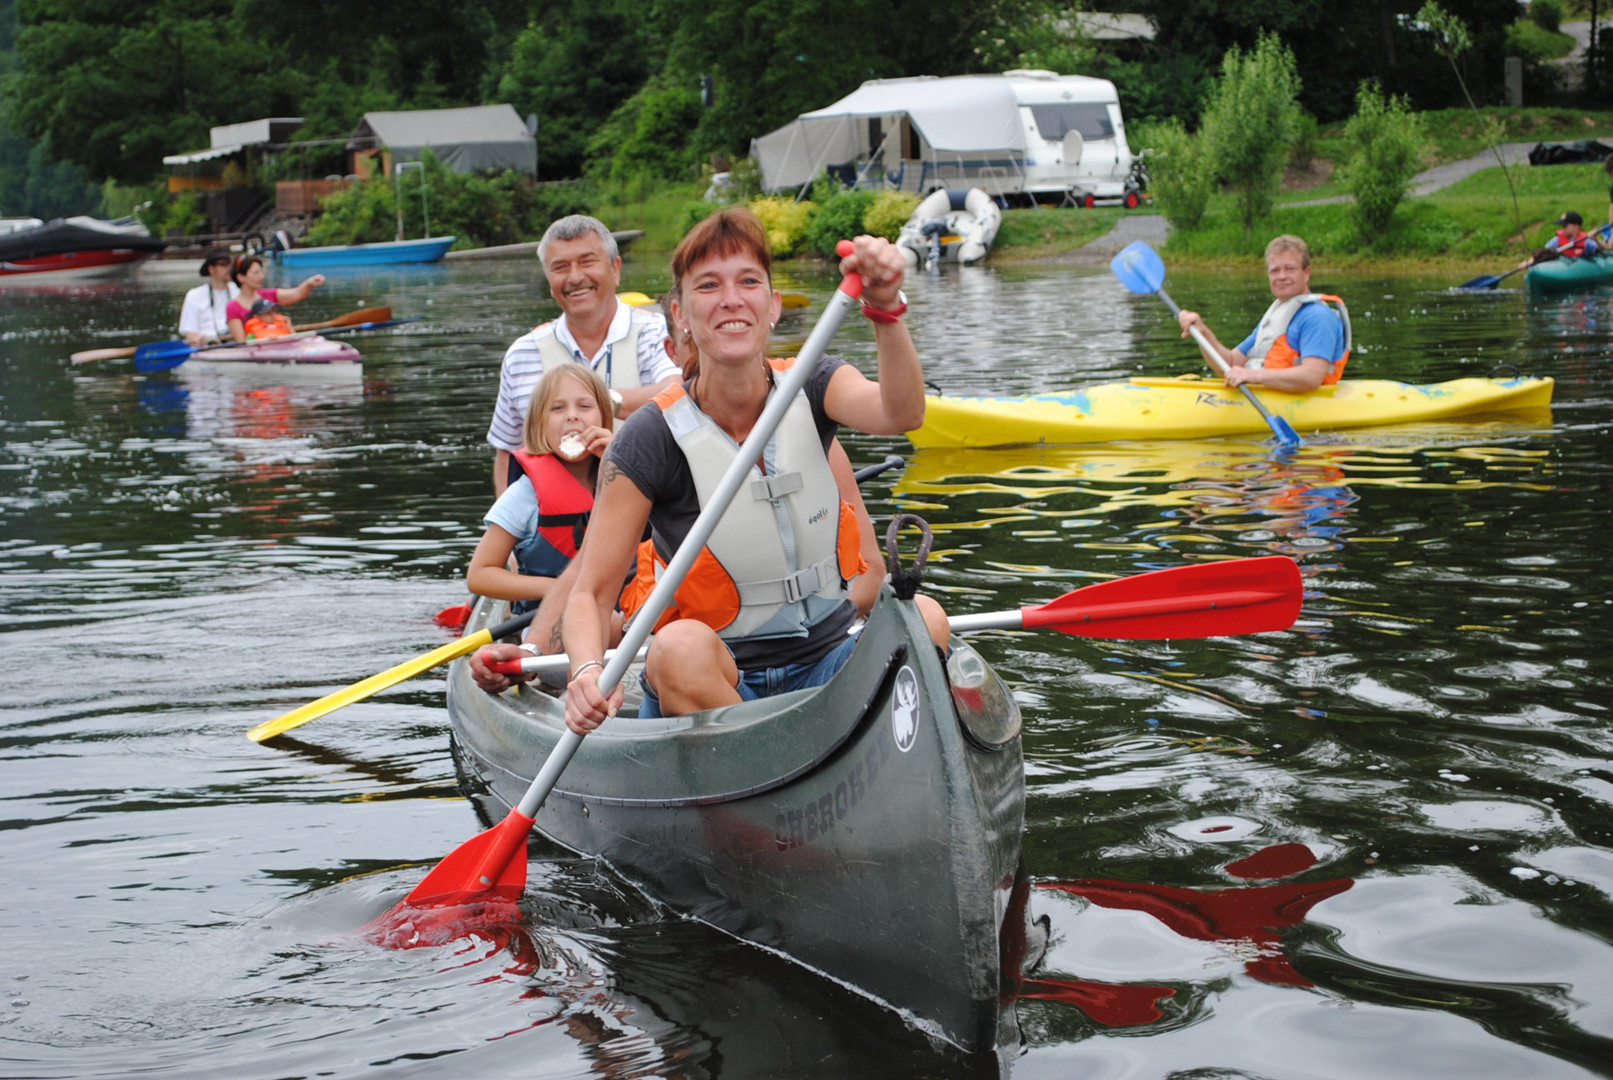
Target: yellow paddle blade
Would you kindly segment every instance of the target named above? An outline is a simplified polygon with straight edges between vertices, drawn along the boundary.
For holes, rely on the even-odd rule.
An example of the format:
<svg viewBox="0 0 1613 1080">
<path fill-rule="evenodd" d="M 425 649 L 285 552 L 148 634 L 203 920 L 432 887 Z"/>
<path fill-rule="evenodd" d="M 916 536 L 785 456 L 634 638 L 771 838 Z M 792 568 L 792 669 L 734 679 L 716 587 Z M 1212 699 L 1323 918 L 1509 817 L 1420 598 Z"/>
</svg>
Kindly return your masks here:
<svg viewBox="0 0 1613 1080">
<path fill-rule="evenodd" d="M 473 651 L 477 648 L 494 640 L 490 629 L 484 629 L 401 664 L 257 726 L 246 734 L 249 739 L 260 742 L 320 717 Z"/>
<path fill-rule="evenodd" d="M 622 302 L 631 306 L 640 307 L 658 304 L 658 300 L 638 291 L 618 293 L 618 299 Z"/>
<path fill-rule="evenodd" d="M 807 307 L 810 303 L 810 299 L 806 294 L 798 292 L 782 292 L 780 298 L 782 307 L 786 309 Z"/>
</svg>

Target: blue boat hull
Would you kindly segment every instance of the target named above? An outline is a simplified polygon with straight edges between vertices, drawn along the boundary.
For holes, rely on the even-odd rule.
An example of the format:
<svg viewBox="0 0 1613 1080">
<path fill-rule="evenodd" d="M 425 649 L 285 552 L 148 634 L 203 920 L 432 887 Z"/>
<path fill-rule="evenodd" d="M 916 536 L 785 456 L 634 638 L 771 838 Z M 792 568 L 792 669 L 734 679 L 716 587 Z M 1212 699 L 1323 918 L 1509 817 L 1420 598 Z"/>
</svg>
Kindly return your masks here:
<svg viewBox="0 0 1613 1080">
<path fill-rule="evenodd" d="M 351 245 L 298 248 L 274 252 L 273 257 L 278 264 L 290 268 L 384 265 L 440 262 L 457 237 L 448 236 L 410 240 Z"/>
</svg>

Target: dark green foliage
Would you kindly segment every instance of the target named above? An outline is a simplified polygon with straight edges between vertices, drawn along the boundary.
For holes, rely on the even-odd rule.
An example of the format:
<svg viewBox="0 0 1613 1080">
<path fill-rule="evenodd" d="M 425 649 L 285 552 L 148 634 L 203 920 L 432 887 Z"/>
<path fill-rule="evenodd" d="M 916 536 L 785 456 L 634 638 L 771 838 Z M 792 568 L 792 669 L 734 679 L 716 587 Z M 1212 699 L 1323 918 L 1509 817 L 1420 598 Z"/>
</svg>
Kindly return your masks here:
<svg viewBox="0 0 1613 1080">
<path fill-rule="evenodd" d="M 1545 30 L 1554 33 L 1559 31 L 1562 17 L 1562 9 L 1557 0 L 1533 0 L 1529 8 L 1529 17 L 1536 25 Z"/>
<path fill-rule="evenodd" d="M 249 108 L 268 59 L 256 42 L 219 29 L 229 24 L 232 5 L 226 0 L 154 0 L 138 4 L 60 0 L 24 0 L 17 9 L 23 25 L 16 38 L 20 70 L 6 78 L 3 89 L 7 122 L 14 132 L 39 141 L 55 160 L 77 163 L 91 175 L 129 182 L 145 181 L 160 169 L 162 155 L 207 144 L 208 128 L 221 114 L 236 117 Z"/>
<path fill-rule="evenodd" d="M 51 161 L 39 145 L 13 135 L 0 123 L 0 211 L 7 216 L 34 216 L 44 219 L 97 212 L 102 200 L 101 189 L 87 181 L 82 170 L 74 165 Z"/>
<path fill-rule="evenodd" d="M 642 86 L 650 72 L 650 34 L 641 8 L 629 10 L 601 0 L 575 0 L 568 4 L 543 9 L 541 18 L 528 24 L 515 38 L 512 54 L 497 76 L 494 100 L 510 102 L 523 117 L 533 113 L 539 118 L 539 176 L 553 178 L 582 176 L 590 144 L 609 117 Z"/>
<path fill-rule="evenodd" d="M 1115 80 L 1129 118 L 1176 117 L 1191 121 L 1200 112 L 1203 90 L 1230 48 L 1252 49 L 1262 32 L 1277 34 L 1294 54 L 1302 87 L 1300 106 L 1324 124 L 1345 119 L 1352 111 L 1356 86 L 1365 78 L 1377 79 L 1386 93 L 1408 96 L 1418 109 L 1448 107 L 1462 100 L 1426 39 L 1409 24 L 1422 0 L 1240 0 L 1138 0 L 1127 7 L 1150 16 L 1159 30 L 1140 65 L 1121 79 L 1115 71 L 1097 72 Z M 1474 48 L 1465 61 L 1469 82 L 1482 102 L 1499 103 L 1502 99 L 1506 28 L 1519 16 L 1516 0 L 1453 0 L 1445 6 L 1474 29 Z"/>
<path fill-rule="evenodd" d="M 602 178 L 617 183 L 629 182 L 640 177 L 665 180 L 690 180 L 698 174 L 698 158 L 690 138 L 701 116 L 700 93 L 695 85 L 678 85 L 663 77 L 649 82 L 615 111 L 588 144 L 589 156 Z"/>
</svg>

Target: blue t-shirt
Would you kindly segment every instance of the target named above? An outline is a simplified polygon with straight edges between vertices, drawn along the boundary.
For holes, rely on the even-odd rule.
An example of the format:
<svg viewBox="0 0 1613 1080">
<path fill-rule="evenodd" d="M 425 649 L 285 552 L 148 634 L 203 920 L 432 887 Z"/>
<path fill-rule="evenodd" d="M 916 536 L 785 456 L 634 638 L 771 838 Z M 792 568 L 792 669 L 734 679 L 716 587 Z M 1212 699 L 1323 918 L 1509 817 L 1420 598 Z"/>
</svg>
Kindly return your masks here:
<svg viewBox="0 0 1613 1080">
<path fill-rule="evenodd" d="M 538 550 L 538 535 L 539 501 L 530 479 L 523 474 L 509 484 L 486 515 L 483 526 L 496 525 L 518 539 L 513 552 L 522 573 L 538 573 L 544 576 L 553 576 L 531 568 L 531 563 Z"/>
<path fill-rule="evenodd" d="M 1314 301 L 1302 305 L 1290 322 L 1286 332 L 1288 343 L 1298 354 L 1300 358 L 1317 357 L 1327 360 L 1330 367 L 1343 357 L 1344 349 L 1343 323 L 1333 309 L 1323 302 Z M 1254 345 L 1258 332 L 1258 327 L 1236 349 L 1247 356 Z"/>
</svg>

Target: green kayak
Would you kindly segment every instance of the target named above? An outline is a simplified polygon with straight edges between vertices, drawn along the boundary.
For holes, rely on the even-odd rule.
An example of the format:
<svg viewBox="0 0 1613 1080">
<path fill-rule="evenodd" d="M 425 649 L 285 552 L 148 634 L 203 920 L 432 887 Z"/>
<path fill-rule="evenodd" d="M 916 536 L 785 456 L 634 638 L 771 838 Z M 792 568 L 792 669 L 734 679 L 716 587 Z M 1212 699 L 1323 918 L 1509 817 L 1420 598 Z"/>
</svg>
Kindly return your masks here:
<svg viewBox="0 0 1613 1080">
<path fill-rule="evenodd" d="M 1537 264 L 1527 271 L 1525 279 L 1530 292 L 1535 295 L 1551 295 L 1586 290 L 1613 283 L 1613 255 L 1601 254 L 1596 256 L 1558 259 Z"/>
</svg>

